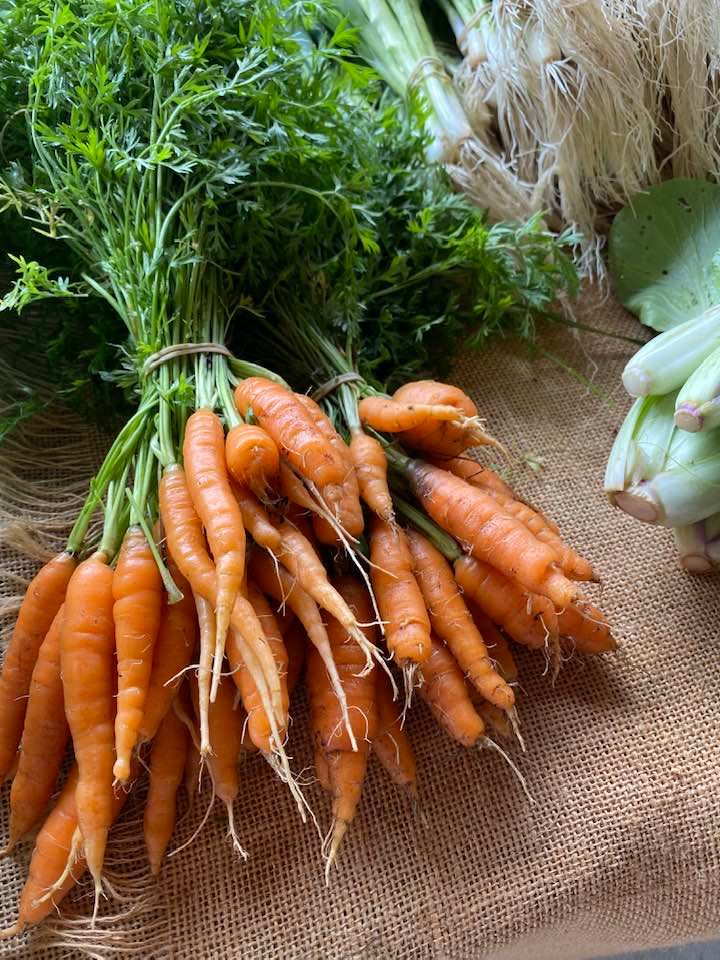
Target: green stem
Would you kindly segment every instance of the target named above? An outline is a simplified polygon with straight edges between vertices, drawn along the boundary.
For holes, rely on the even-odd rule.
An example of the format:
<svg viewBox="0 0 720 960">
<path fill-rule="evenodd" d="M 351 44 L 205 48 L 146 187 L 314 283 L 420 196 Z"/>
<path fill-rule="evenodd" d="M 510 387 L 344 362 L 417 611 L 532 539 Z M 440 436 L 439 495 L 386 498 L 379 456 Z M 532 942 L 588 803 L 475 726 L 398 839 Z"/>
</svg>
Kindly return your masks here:
<svg viewBox="0 0 720 960">
<path fill-rule="evenodd" d="M 462 556 L 462 552 L 454 539 L 432 521 L 427 515 L 398 495 L 393 493 L 393 502 L 397 512 L 401 514 L 415 527 L 428 538 L 431 542 L 445 557 L 448 561 L 453 562 Z"/>
<path fill-rule="evenodd" d="M 225 420 L 225 424 L 228 430 L 243 423 L 243 420 L 237 409 L 230 383 L 226 358 L 217 355 L 214 362 L 215 370 L 215 386 L 220 407 Z"/>
<path fill-rule="evenodd" d="M 157 401 L 153 398 L 141 406 L 125 425 L 116 438 L 98 472 L 91 482 L 89 494 L 79 514 L 68 538 L 66 550 L 72 554 L 78 554 L 81 550 L 92 516 L 112 482 L 125 471 L 145 430 L 151 413 Z"/>
<path fill-rule="evenodd" d="M 101 541 L 98 550 L 107 556 L 110 562 L 117 553 L 128 525 L 129 517 L 129 511 L 126 503 L 125 492 L 127 485 L 129 470 L 129 463 L 119 480 L 114 480 L 109 483 L 107 501 Z"/>
<path fill-rule="evenodd" d="M 230 371 L 238 380 L 256 376 L 265 378 L 289 389 L 289 384 L 279 375 L 265 367 L 233 357 L 227 359 L 227 361 Z"/>
<path fill-rule="evenodd" d="M 163 560 L 142 509 L 131 490 L 127 487 L 126 494 L 131 507 L 131 515 L 137 518 L 135 522 L 142 530 L 156 564 L 168 596 L 168 603 L 173 604 L 183 599 L 183 594 L 178 588 Z"/>
</svg>

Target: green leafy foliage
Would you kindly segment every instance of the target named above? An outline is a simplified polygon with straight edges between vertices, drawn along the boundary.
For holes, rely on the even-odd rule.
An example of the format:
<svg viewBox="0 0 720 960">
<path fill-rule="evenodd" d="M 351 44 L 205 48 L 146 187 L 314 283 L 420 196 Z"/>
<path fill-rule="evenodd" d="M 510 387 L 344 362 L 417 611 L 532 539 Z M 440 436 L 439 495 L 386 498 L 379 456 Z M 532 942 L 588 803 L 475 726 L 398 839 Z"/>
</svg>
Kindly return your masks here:
<svg viewBox="0 0 720 960">
<path fill-rule="evenodd" d="M 720 185 L 693 180 L 675 179 L 650 188 L 635 199 L 616 216 L 610 234 L 610 269 L 616 294 L 627 308 L 637 315 L 643 323 L 658 331 L 666 330 L 699 314 L 720 301 Z"/>
</svg>

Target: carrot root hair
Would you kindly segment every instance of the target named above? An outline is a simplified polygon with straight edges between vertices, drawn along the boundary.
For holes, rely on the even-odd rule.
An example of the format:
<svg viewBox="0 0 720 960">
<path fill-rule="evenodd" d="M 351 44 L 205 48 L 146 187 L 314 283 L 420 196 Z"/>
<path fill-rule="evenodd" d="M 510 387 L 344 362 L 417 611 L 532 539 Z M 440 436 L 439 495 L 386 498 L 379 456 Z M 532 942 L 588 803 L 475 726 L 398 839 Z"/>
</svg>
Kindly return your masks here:
<svg viewBox="0 0 720 960">
<path fill-rule="evenodd" d="M 331 869 L 337 858 L 338 852 L 344 838 L 348 826 L 346 822 L 334 817 L 331 826 L 323 842 L 321 853 L 325 861 L 325 868 L 324 873 L 326 886 L 329 886 Z"/>
<path fill-rule="evenodd" d="M 63 871 L 50 887 L 46 889 L 42 896 L 34 900 L 32 906 L 36 907 L 50 899 L 57 891 L 61 889 L 70 875 L 77 861 L 82 843 L 82 837 L 79 827 L 76 827 L 71 840 L 71 845 Z"/>
<path fill-rule="evenodd" d="M 508 765 L 520 783 L 522 789 L 529 801 L 534 804 L 535 800 L 529 791 L 526 779 L 513 761 L 504 749 L 495 741 L 486 735 L 480 739 L 480 745 L 481 749 L 487 747 L 498 752 Z"/>
</svg>

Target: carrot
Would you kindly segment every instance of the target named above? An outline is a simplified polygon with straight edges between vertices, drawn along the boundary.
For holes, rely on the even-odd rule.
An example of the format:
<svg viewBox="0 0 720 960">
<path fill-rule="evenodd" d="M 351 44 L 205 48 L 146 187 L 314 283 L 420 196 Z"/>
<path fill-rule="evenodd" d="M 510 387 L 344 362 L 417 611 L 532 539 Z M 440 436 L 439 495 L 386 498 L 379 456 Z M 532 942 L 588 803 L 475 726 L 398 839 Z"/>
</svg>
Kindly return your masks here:
<svg viewBox="0 0 720 960">
<path fill-rule="evenodd" d="M 503 515 L 496 501 L 489 495 L 449 473 L 417 460 L 409 461 L 407 472 L 414 492 L 427 512 L 435 522 L 463 544 L 467 544 L 473 556 L 491 564 L 507 577 L 517 581 L 528 590 L 549 597 L 559 608 L 568 604 L 577 596 L 577 587 L 557 568 L 555 552 L 547 545 L 540 543 L 526 527 L 517 520 Z"/>
<path fill-rule="evenodd" d="M 493 622 L 497 624 L 515 641 L 525 646 L 542 649 L 547 643 L 549 628 L 542 617 L 546 612 L 533 603 L 532 596 L 489 565 L 470 557 L 462 557 L 454 563 L 456 581 L 466 596 L 474 600 Z"/>
<path fill-rule="evenodd" d="M 381 671 L 376 671 L 376 680 L 375 693 L 378 716 L 378 730 L 372 745 L 372 750 L 382 766 L 396 785 L 403 788 L 412 796 L 416 796 L 416 762 L 409 739 L 403 725 L 403 712 L 400 706 L 394 702 L 391 686 L 385 674 Z"/>
<path fill-rule="evenodd" d="M 253 493 L 247 488 L 232 484 L 232 489 L 240 509 L 244 527 L 258 544 L 271 552 L 275 553 L 280 547 L 280 537 L 270 520 L 264 507 Z"/>
<path fill-rule="evenodd" d="M 159 630 L 154 649 L 152 667 L 143 717 L 139 732 L 139 742 L 146 742 L 153 739 L 161 722 L 169 710 L 182 679 L 182 672 L 190 664 L 197 645 L 199 628 L 195 604 L 189 584 L 170 557 L 168 568 L 171 576 L 182 595 L 182 600 L 171 604 L 164 596 Z"/>
<path fill-rule="evenodd" d="M 233 679 L 240 693 L 248 718 L 247 728 L 251 742 L 259 749 L 267 753 L 272 752 L 272 740 L 273 732 L 267 716 L 262 708 L 262 702 L 252 676 L 244 664 L 241 650 L 237 643 L 237 634 L 231 629 L 228 639 L 227 649 L 228 659 L 232 672 Z M 287 716 L 289 697 L 286 680 L 288 661 L 288 656 L 279 627 L 271 609 L 263 595 L 252 581 L 247 581 L 247 597 L 260 623 L 273 655 L 280 678 L 283 716 Z M 281 736 L 286 731 L 282 727 Z"/>
<path fill-rule="evenodd" d="M 330 841 L 326 859 L 326 883 L 329 882 L 329 872 L 348 827 L 354 818 L 359 804 L 367 768 L 370 745 L 363 742 L 358 752 L 334 751 L 326 755 L 330 793 L 333 799 L 332 813 L 333 821 L 326 843 Z"/>
<path fill-rule="evenodd" d="M 373 656 L 380 656 L 376 646 L 367 640 L 367 636 L 360 628 L 348 605 L 340 594 L 332 585 L 328 579 L 326 571 L 313 546 L 296 527 L 287 522 L 282 522 L 278 528 L 282 541 L 282 549 L 277 557 L 283 565 L 295 578 L 297 582 L 316 603 L 337 619 L 353 637 L 365 653 L 367 667 L 371 665 Z"/>
<path fill-rule="evenodd" d="M 61 553 L 43 566 L 28 586 L 20 608 L 12 636 L 6 650 L 0 680 L 0 781 L 6 777 L 15 763 L 17 747 L 21 739 L 31 677 L 40 647 L 64 599 L 68 583 L 76 567 L 76 558 L 68 553 Z"/>
<path fill-rule="evenodd" d="M 472 703 L 463 673 L 447 647 L 433 635 L 431 653 L 428 659 L 420 668 L 422 680 L 419 690 L 420 695 L 430 708 L 437 721 L 453 739 L 468 747 L 477 744 L 484 734 L 484 724 Z"/>
<path fill-rule="evenodd" d="M 188 749 L 188 732 L 184 723 L 172 708 L 162 720 L 152 745 L 149 770 L 149 787 L 144 812 L 144 836 L 151 872 L 155 877 L 159 874 L 163 858 L 174 829 L 176 816 L 176 793 L 183 779 Z"/>
<path fill-rule="evenodd" d="M 335 619 L 329 616 L 327 630 L 333 657 L 350 713 L 350 725 L 353 736 L 343 726 L 343 712 L 333 691 L 323 659 L 315 648 L 308 651 L 306 681 L 313 720 L 313 730 L 316 744 L 326 753 L 339 750 L 354 751 L 363 742 L 373 740 L 377 725 L 373 674 L 363 673 L 364 652 L 357 640 Z M 353 607 L 359 619 L 370 623 L 372 610 L 367 592 L 364 587 L 352 578 L 344 577 L 337 581 L 339 591 Z M 374 627 L 366 625 L 363 629 L 369 643 L 374 641 Z"/>
<path fill-rule="evenodd" d="M 225 463 L 223 427 L 219 419 L 211 410 L 201 409 L 194 412 L 187 421 L 183 447 L 183 453 L 188 485 L 193 503 L 204 527 L 215 564 L 217 586 L 215 599 L 216 639 L 213 667 L 213 680 L 210 698 L 214 699 L 219 681 L 226 636 L 234 604 L 244 576 L 245 554 L 245 532 L 239 507 L 232 493 Z"/>
<path fill-rule="evenodd" d="M 310 543 L 314 545 L 314 538 L 311 520 L 313 515 L 296 504 L 289 502 L 284 512 L 284 517 L 286 521 L 296 527 Z"/>
<path fill-rule="evenodd" d="M 467 594 L 465 601 L 477 627 L 483 635 L 491 657 L 500 673 L 508 683 L 517 682 L 519 675 L 509 642 L 496 626 L 483 611 Z"/>
<path fill-rule="evenodd" d="M 79 770 L 76 798 L 78 818 L 87 864 L 94 881 L 96 905 L 102 892 L 101 875 L 107 837 L 113 817 L 114 705 L 115 671 L 114 667 L 113 574 L 103 553 L 95 553 L 77 567 L 67 587 L 61 638 L 61 665 L 66 713 Z"/>
<path fill-rule="evenodd" d="M 388 649 L 396 661 L 401 666 L 424 662 L 430 654 L 430 623 L 422 594 L 413 573 L 413 564 L 405 532 L 374 515 L 370 527 L 370 542 L 371 578 L 382 621 L 385 626 L 385 637 Z"/>
<path fill-rule="evenodd" d="M 513 727 L 507 714 L 485 700 L 480 700 L 475 706 L 485 725 L 493 730 L 502 737 L 506 739 L 511 739 L 513 735 Z"/>
<path fill-rule="evenodd" d="M 217 589 L 215 570 L 206 549 L 201 522 L 193 506 L 184 472 L 178 465 L 171 465 L 164 472 L 160 485 L 160 512 L 166 534 L 169 553 L 173 556 L 180 570 L 190 583 L 196 596 L 211 604 L 215 604 Z M 255 682 L 265 701 L 266 713 L 274 712 L 281 727 L 287 721 L 282 715 L 280 681 L 274 661 L 261 627 L 247 601 L 238 594 L 231 616 L 231 623 L 249 652 L 244 658 L 247 667 L 253 674 Z M 207 724 L 202 732 L 202 745 L 206 753 L 210 748 Z M 199 679 L 203 680 L 208 667 L 202 666 Z M 205 664 L 202 648 L 201 642 L 201 664 Z M 208 716 L 205 705 L 201 714 Z M 283 750 L 278 738 L 278 751 Z"/>
<path fill-rule="evenodd" d="M 305 407 L 318 430 L 332 447 L 345 466 L 345 474 L 342 485 L 342 495 L 335 507 L 336 517 L 343 529 L 352 537 L 356 538 L 363 532 L 364 520 L 360 499 L 360 492 L 358 482 L 349 448 L 319 405 L 310 397 L 304 394 L 295 394 Z M 332 544 L 338 540 L 337 532 L 333 531 Z"/>
<path fill-rule="evenodd" d="M 434 429 L 438 421 L 455 421 L 461 412 L 454 406 L 419 403 L 405 403 L 386 397 L 373 396 L 363 398 L 357 406 L 361 422 L 380 432 L 401 433 L 425 426 Z"/>
<path fill-rule="evenodd" d="M 350 737 L 354 737 L 350 722 L 347 703 L 333 655 L 327 631 L 320 615 L 317 604 L 297 583 L 283 567 L 275 568 L 269 555 L 260 551 L 253 551 L 249 566 L 251 575 L 262 591 L 279 602 L 290 606 L 305 630 L 309 639 L 319 654 L 331 679 L 332 686 L 340 707 L 345 727 Z"/>
<path fill-rule="evenodd" d="M 349 449 L 357 478 L 361 497 L 374 513 L 387 523 L 395 523 L 393 504 L 387 481 L 387 458 L 380 442 L 367 434 L 358 426 L 352 431 Z"/>
<path fill-rule="evenodd" d="M 240 753 L 242 740 L 242 724 L 235 707 L 232 681 L 222 676 L 215 701 L 210 704 L 210 733 L 215 751 L 206 758 L 213 786 L 214 794 L 226 807 L 228 820 L 228 833 L 232 840 L 234 849 L 244 857 L 248 856 L 240 844 L 235 831 L 233 804 L 239 792 L 239 780 L 237 762 Z M 196 715 L 198 715 L 198 692 L 196 683 L 191 682 L 191 692 Z"/>
<path fill-rule="evenodd" d="M 302 401 L 290 390 L 261 377 L 251 377 L 241 382 L 235 390 L 235 398 L 238 409 L 245 417 L 251 409 L 254 416 L 275 441 L 281 456 L 286 457 L 296 470 L 319 489 L 343 483 L 346 471 L 344 463 L 313 421 Z"/>
<path fill-rule="evenodd" d="M 512 690 L 496 671 L 481 633 L 478 629 L 459 591 L 449 564 L 442 554 L 424 537 L 416 531 L 410 530 L 407 534 L 415 575 L 425 601 L 433 630 L 447 645 L 463 671 L 483 697 L 503 711 L 512 709 L 515 698 Z"/>
<path fill-rule="evenodd" d="M 278 449 L 272 437 L 260 426 L 243 423 L 230 429 L 225 439 L 225 454 L 228 470 L 238 484 L 248 488 L 260 499 L 265 499 L 271 481 L 278 474 L 280 457 Z"/>
<path fill-rule="evenodd" d="M 74 764 L 55 804 L 37 835 L 26 880 L 20 898 L 18 919 L 12 927 L 0 932 L 0 937 L 4 938 L 18 934 L 28 927 L 39 923 L 55 910 L 60 902 L 81 878 L 87 866 L 85 857 L 81 855 L 75 860 L 78 819 L 76 803 L 76 796 L 79 779 L 78 766 Z M 111 811 L 112 821 L 117 819 L 128 797 L 126 790 L 119 790 L 112 798 Z M 51 896 L 46 895 L 54 888 Z"/>
<path fill-rule="evenodd" d="M 188 730 L 188 742 L 185 766 L 183 777 L 184 787 L 188 800 L 189 805 L 193 806 L 196 794 L 200 791 L 202 772 L 202 758 L 194 739 L 195 733 L 192 737 Z"/>
<path fill-rule="evenodd" d="M 407 382 L 394 393 L 393 400 L 403 403 L 453 406 L 457 411 L 456 420 L 437 423 L 427 422 L 402 433 L 402 442 L 412 448 L 437 454 L 456 455 L 475 445 L 498 445 L 496 441 L 484 431 L 479 421 L 477 408 L 471 399 L 458 387 L 430 380 Z"/>
<path fill-rule="evenodd" d="M 60 641 L 64 610 L 61 605 L 40 647 L 31 679 L 17 771 L 13 780 L 10 795 L 9 842 L 4 852 L 9 852 L 20 838 L 28 832 L 41 817 L 52 795 L 59 775 L 69 736 L 69 731 L 65 715 L 62 679 L 60 669 Z"/>
<path fill-rule="evenodd" d="M 476 461 L 468 457 L 451 457 L 429 456 L 425 460 L 433 466 L 450 472 L 472 485 L 491 493 L 497 493 L 511 498 L 515 497 L 514 491 L 501 478 L 497 473 L 488 467 L 484 467 Z"/>
<path fill-rule="evenodd" d="M 332 791 L 332 787 L 329 774 L 328 763 L 325 755 L 320 747 L 316 747 L 314 751 L 314 764 L 317 778 L 322 789 L 328 793 Z"/>
<path fill-rule="evenodd" d="M 112 585 L 114 602 L 113 611 L 118 671 L 117 707 L 115 721 L 115 743 L 116 759 L 113 770 L 116 779 L 124 784 L 129 776 L 131 753 L 136 744 L 143 717 L 152 668 L 153 652 L 160 625 L 162 605 L 162 582 L 160 573 L 143 531 L 138 527 L 130 527 L 126 533 L 118 558 Z"/>
<path fill-rule="evenodd" d="M 595 654 L 612 651 L 617 648 L 617 643 L 611 634 L 609 625 L 603 613 L 591 604 L 583 603 L 582 607 L 571 605 L 558 614 L 558 625 L 561 636 L 570 640 L 575 649 L 586 654 Z"/>
<path fill-rule="evenodd" d="M 287 630 L 283 634 L 283 639 L 288 656 L 287 685 L 289 696 L 292 694 L 302 674 L 305 662 L 305 653 L 308 640 L 306 632 L 299 620 L 294 619 Z"/>
</svg>

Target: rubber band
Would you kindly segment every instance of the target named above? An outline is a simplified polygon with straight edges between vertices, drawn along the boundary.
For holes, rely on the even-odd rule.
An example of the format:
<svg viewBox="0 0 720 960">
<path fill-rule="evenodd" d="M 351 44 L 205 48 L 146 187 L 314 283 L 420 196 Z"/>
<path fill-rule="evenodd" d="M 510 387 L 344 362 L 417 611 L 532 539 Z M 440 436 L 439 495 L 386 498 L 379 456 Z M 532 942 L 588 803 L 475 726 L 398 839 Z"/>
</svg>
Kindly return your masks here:
<svg viewBox="0 0 720 960">
<path fill-rule="evenodd" d="M 343 384 L 362 381 L 363 377 L 355 372 L 346 372 L 335 377 L 327 381 L 319 387 L 310 395 L 313 400 L 318 402 Z"/>
<path fill-rule="evenodd" d="M 430 77 L 435 76 L 447 82 L 451 80 L 444 64 L 440 59 L 434 56 L 426 56 L 419 59 L 415 65 L 408 78 L 406 86 L 408 93 L 412 92 L 417 85 L 425 79 Z"/>
<path fill-rule="evenodd" d="M 201 353 L 206 353 L 222 355 L 231 358 L 233 353 L 224 345 L 212 342 L 205 342 L 201 343 L 190 343 L 172 344 L 156 352 L 147 359 L 142 369 L 143 377 L 147 375 L 159 366 L 169 361 L 183 356 Z"/>
</svg>

